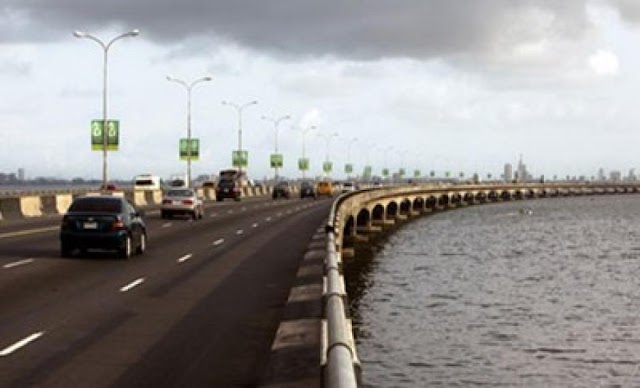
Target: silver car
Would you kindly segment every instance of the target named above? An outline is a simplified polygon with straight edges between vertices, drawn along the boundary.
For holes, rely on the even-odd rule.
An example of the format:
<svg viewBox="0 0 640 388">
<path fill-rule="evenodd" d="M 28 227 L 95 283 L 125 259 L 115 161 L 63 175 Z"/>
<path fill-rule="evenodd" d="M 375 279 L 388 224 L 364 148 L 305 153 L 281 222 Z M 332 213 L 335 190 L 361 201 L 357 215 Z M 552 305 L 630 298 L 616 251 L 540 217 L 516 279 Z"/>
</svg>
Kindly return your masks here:
<svg viewBox="0 0 640 388">
<path fill-rule="evenodd" d="M 168 218 L 174 215 L 188 215 L 194 219 L 202 219 L 204 215 L 204 206 L 202 198 L 198 197 L 197 193 L 194 189 L 186 188 L 173 188 L 166 191 L 163 197 L 161 209 L 161 218 Z"/>
</svg>

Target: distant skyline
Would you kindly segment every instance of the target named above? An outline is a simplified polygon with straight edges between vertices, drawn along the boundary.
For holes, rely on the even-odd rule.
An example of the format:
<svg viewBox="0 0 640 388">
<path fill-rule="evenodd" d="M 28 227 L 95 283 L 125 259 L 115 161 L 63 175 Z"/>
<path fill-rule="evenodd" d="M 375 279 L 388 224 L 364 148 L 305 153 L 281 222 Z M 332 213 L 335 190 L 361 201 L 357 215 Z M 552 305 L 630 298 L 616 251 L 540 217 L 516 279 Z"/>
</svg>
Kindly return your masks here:
<svg viewBox="0 0 640 388">
<path fill-rule="evenodd" d="M 327 142 L 316 133 L 339 134 L 328 144 L 335 177 L 341 178 L 350 140 L 352 161 L 358 174 L 368 162 L 379 176 L 382 168 L 430 171 L 500 176 L 506 162 L 516 163 L 521 153 L 533 176 L 595 176 L 600 168 L 625 172 L 640 165 L 638 154 L 640 111 L 635 105 L 640 83 L 640 2 L 621 0 L 518 1 L 504 0 L 409 0 L 398 3 L 381 0 L 362 2 L 291 0 L 182 1 L 118 0 L 104 2 L 69 0 L 3 0 L 0 19 L 0 172 L 15 172 L 24 167 L 27 177 L 101 178 L 101 153 L 90 148 L 90 122 L 102 115 L 102 52 L 94 41 L 72 37 L 73 30 L 87 31 L 105 40 L 137 27 L 141 35 L 116 42 L 109 53 L 109 118 L 121 120 L 120 150 L 109 154 L 109 176 L 115 179 L 128 179 L 148 171 L 165 177 L 186 171 L 186 163 L 178 160 L 178 139 L 186 136 L 186 99 L 184 91 L 166 79 L 167 74 L 188 81 L 209 75 L 213 79 L 193 90 L 192 134 L 201 140 L 200 160 L 192 162 L 193 176 L 214 173 L 231 165 L 231 151 L 237 148 L 237 111 L 221 101 L 242 104 L 257 99 L 258 104 L 243 111 L 243 148 L 249 151 L 249 175 L 258 179 L 274 175 L 268 160 L 274 148 L 274 128 L 263 116 L 292 116 L 280 124 L 278 142 L 285 161 L 279 175 L 298 177 L 297 160 L 302 154 L 301 128 L 318 127 L 306 135 L 306 152 L 312 163 L 307 176 L 320 175 Z"/>
</svg>

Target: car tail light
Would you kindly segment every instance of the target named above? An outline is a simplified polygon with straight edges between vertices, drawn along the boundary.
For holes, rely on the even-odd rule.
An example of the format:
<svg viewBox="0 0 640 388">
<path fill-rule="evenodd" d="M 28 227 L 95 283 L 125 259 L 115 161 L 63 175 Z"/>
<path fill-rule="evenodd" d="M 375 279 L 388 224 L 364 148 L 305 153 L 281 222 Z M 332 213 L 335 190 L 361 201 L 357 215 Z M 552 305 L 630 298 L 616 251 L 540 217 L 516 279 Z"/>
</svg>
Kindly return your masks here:
<svg viewBox="0 0 640 388">
<path fill-rule="evenodd" d="M 172 200 L 168 199 L 163 199 L 162 203 L 165 204 L 171 204 L 172 202 Z"/>
<path fill-rule="evenodd" d="M 186 205 L 193 205 L 194 201 L 192 200 L 186 199 L 188 200 L 183 200 L 183 204 Z"/>
<path fill-rule="evenodd" d="M 113 230 L 120 230 L 125 229 L 125 225 L 121 216 L 117 216 L 114 220 L 112 227 Z"/>
</svg>

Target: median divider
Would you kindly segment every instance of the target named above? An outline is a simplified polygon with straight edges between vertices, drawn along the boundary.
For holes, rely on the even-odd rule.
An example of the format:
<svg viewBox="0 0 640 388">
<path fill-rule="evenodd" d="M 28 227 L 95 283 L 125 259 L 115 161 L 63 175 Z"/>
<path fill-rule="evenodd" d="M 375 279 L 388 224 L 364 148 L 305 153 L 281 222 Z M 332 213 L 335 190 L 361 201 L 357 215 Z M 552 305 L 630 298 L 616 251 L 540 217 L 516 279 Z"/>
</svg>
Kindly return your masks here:
<svg viewBox="0 0 640 388">
<path fill-rule="evenodd" d="M 66 213 L 72 202 L 74 198 L 72 194 L 59 194 L 61 195 L 56 195 L 56 210 L 58 214 L 62 214 Z"/>
<path fill-rule="evenodd" d="M 41 201 L 42 209 L 41 207 L 42 214 L 47 215 L 53 215 L 58 214 L 57 205 L 57 196 L 55 195 L 44 195 L 40 197 Z"/>
</svg>

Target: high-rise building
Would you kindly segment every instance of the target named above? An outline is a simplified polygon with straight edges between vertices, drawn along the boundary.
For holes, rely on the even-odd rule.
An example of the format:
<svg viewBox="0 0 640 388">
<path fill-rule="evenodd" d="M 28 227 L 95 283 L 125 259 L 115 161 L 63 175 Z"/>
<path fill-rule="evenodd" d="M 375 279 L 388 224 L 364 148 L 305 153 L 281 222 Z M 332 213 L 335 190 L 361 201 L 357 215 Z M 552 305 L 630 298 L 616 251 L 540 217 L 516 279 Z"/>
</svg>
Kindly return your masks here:
<svg viewBox="0 0 640 388">
<path fill-rule="evenodd" d="M 520 183 L 521 182 L 528 180 L 529 178 L 526 166 L 523 162 L 522 155 L 520 155 L 520 158 L 518 163 L 517 172 L 517 179 Z"/>
<path fill-rule="evenodd" d="M 504 178 L 505 182 L 511 182 L 513 179 L 513 168 L 511 164 L 510 163 L 506 163 L 504 167 Z"/>
<path fill-rule="evenodd" d="M 606 179 L 605 171 L 604 168 L 599 168 L 597 178 L 598 181 L 605 181 Z"/>
<path fill-rule="evenodd" d="M 622 173 L 619 171 L 611 171 L 610 174 L 610 180 L 613 181 L 621 181 L 622 179 Z"/>
<path fill-rule="evenodd" d="M 18 180 L 21 181 L 25 181 L 26 177 L 25 173 L 25 169 L 23 168 L 19 168 L 18 171 Z"/>
</svg>

